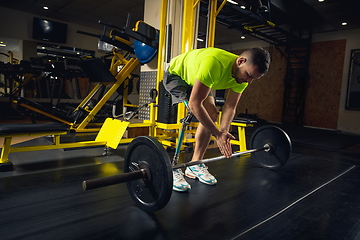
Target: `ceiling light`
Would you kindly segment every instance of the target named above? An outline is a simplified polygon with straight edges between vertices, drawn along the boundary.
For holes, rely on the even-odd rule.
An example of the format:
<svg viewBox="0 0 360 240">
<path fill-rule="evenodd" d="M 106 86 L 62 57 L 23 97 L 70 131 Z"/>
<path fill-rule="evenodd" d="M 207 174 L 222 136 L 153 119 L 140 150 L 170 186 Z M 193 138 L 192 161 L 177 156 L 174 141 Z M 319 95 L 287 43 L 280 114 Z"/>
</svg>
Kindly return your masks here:
<svg viewBox="0 0 360 240">
<path fill-rule="evenodd" d="M 245 5 L 241 5 L 242 10 L 243 9 L 246 9 L 246 6 Z"/>
<path fill-rule="evenodd" d="M 320 2 L 324 2 L 324 0 L 317 0 Z"/>
<path fill-rule="evenodd" d="M 203 42 L 205 40 L 198 38 L 197 37 L 197 41 Z"/>
<path fill-rule="evenodd" d="M 238 5 L 238 3 L 232 0 L 227 0 L 227 2 Z"/>
<path fill-rule="evenodd" d="M 347 25 L 347 22 L 342 22 L 342 25 L 345 26 Z"/>
<path fill-rule="evenodd" d="M 245 36 L 241 36 L 241 39 L 245 39 Z"/>
<path fill-rule="evenodd" d="M 43 7 L 44 10 L 48 10 L 49 8 L 46 6 Z"/>
<path fill-rule="evenodd" d="M 6 47 L 6 44 L 0 44 L 0 47 Z"/>
</svg>

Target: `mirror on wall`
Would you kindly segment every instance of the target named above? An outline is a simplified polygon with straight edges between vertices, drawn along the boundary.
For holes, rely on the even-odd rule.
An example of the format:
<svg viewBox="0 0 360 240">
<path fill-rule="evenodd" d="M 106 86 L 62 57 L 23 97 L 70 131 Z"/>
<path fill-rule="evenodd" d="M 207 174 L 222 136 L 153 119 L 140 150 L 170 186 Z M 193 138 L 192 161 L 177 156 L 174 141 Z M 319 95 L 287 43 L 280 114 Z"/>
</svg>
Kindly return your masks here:
<svg viewBox="0 0 360 240">
<path fill-rule="evenodd" d="M 18 59 L 19 57 L 19 44 L 20 40 L 6 37 L 1 37 L 0 35 L 0 61 L 5 63 L 9 62 L 9 52 L 12 52 L 13 58 Z"/>
<path fill-rule="evenodd" d="M 360 110 L 360 49 L 356 49 L 351 51 L 350 66 L 348 85 L 347 96 L 346 105 L 346 109 L 351 110 Z"/>
</svg>

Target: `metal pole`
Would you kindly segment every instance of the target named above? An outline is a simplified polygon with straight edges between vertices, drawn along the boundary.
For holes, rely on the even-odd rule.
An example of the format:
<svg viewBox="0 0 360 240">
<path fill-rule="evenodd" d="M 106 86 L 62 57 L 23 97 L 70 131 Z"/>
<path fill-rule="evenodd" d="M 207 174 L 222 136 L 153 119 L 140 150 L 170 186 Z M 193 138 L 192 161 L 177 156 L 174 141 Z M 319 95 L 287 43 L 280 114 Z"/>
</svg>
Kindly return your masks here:
<svg viewBox="0 0 360 240">
<path fill-rule="evenodd" d="M 184 6 L 184 2 L 185 1 L 181 0 L 181 4 L 180 19 L 179 34 L 179 40 L 178 44 L 179 44 L 178 54 L 179 56 L 182 52 L 182 36 L 183 20 Z"/>
<path fill-rule="evenodd" d="M 168 0 L 167 16 L 166 25 L 166 30 L 165 47 L 165 60 L 164 65 L 167 66 L 168 57 L 169 51 L 169 46 L 168 48 L 169 42 L 169 24 L 170 18 L 169 20 L 170 14 L 170 4 L 171 0 Z M 166 69 L 167 70 L 165 66 L 163 69 L 165 74 Z"/>
<path fill-rule="evenodd" d="M 195 9 L 194 12 L 195 10 L 194 17 L 194 25 L 193 42 L 193 47 L 191 48 L 196 49 L 197 47 L 198 30 L 199 20 L 199 4 L 198 4 Z"/>
<path fill-rule="evenodd" d="M 211 0 L 209 0 L 208 7 L 207 22 L 206 38 L 205 48 L 208 48 L 209 34 L 210 19 L 211 5 Z"/>
<path fill-rule="evenodd" d="M 183 168 L 189 166 L 195 165 L 203 163 L 207 163 L 217 161 L 226 158 L 225 156 L 219 156 L 217 157 L 195 161 L 190 162 L 176 165 L 172 167 L 173 171 L 174 169 Z M 263 150 L 267 150 L 267 152 L 270 148 L 270 146 L 268 145 L 264 145 L 266 146 L 260 148 L 248 150 L 246 151 L 233 153 L 230 158 L 235 157 L 246 154 L 254 152 Z"/>
<path fill-rule="evenodd" d="M 147 177 L 146 170 L 144 169 L 140 169 L 140 170 L 132 172 L 125 173 L 123 174 L 106 177 L 83 181 L 83 187 L 84 191 L 93 189 L 112 185 L 131 181 L 141 179 Z"/>
</svg>

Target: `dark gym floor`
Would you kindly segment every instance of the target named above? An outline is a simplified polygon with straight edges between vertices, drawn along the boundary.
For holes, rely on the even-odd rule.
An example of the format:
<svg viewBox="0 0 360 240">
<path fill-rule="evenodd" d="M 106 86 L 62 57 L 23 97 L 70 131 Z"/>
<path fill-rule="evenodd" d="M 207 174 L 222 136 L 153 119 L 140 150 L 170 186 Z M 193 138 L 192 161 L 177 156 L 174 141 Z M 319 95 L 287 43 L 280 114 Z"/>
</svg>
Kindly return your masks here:
<svg viewBox="0 0 360 240">
<path fill-rule="evenodd" d="M 10 154 L 10 159 L 14 165 L 14 172 L 0 172 L 0 239 L 53 239 L 246 239 L 360 239 L 360 167 L 360 136 L 343 134 L 334 131 L 294 127 L 281 126 L 291 137 L 293 144 L 293 152 L 289 161 L 283 168 L 275 171 L 259 168 L 249 155 L 210 163 L 209 169 L 218 179 L 217 186 L 207 186 L 193 180 L 188 180 L 192 187 L 189 193 L 173 193 L 169 202 L 165 208 L 157 212 L 150 214 L 137 208 L 128 194 L 125 183 L 84 192 L 81 186 L 83 180 L 123 173 L 123 159 L 127 146 L 123 145 L 111 151 L 111 156 L 102 156 L 103 148 L 95 148 L 76 150 L 58 150 L 18 153 Z M 20 144 L 43 144 L 49 142 L 48 138 L 43 137 Z M 207 151 L 206 158 L 218 156 L 219 152 L 215 147 Z M 189 161 L 192 153 L 182 153 L 181 161 Z M 247 130 L 247 137 L 255 130 L 256 126 Z"/>
</svg>

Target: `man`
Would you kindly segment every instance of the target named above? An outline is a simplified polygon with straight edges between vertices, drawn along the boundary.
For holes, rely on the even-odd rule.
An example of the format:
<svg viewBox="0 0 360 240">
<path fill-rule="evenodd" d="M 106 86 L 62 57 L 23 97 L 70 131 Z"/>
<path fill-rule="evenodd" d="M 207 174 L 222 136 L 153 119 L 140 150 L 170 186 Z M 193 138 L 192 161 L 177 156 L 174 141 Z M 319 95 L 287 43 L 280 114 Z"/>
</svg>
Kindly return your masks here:
<svg viewBox="0 0 360 240">
<path fill-rule="evenodd" d="M 235 114 L 237 105 L 243 91 L 253 80 L 259 78 L 268 72 L 270 61 L 269 53 L 265 50 L 261 48 L 253 48 L 245 51 L 239 56 L 223 50 L 215 48 L 207 48 L 203 49 L 196 49 L 180 55 L 171 60 L 169 68 L 164 77 L 163 83 L 166 90 L 171 94 L 173 104 L 188 100 L 189 106 L 192 112 L 200 122 L 195 135 L 195 147 L 193 156 L 191 161 L 202 160 L 209 143 L 212 135 L 215 136 L 217 145 L 223 155 L 229 158 L 232 153 L 230 140 L 235 138 L 229 132 L 230 126 Z M 201 164 L 188 167 L 185 171 L 186 176 L 194 179 L 198 178 L 200 182 L 210 185 L 215 185 L 217 181 L 214 176 L 209 173 L 205 164 Z M 218 116 L 215 105 L 214 99 L 211 93 L 212 88 L 213 90 L 229 89 L 223 109 L 220 129 L 216 128 L 215 122 Z M 191 189 L 191 187 L 184 178 L 184 174 L 181 169 L 173 170 L 174 183 L 173 184 L 173 190 L 178 191 L 186 191 Z"/>
</svg>

